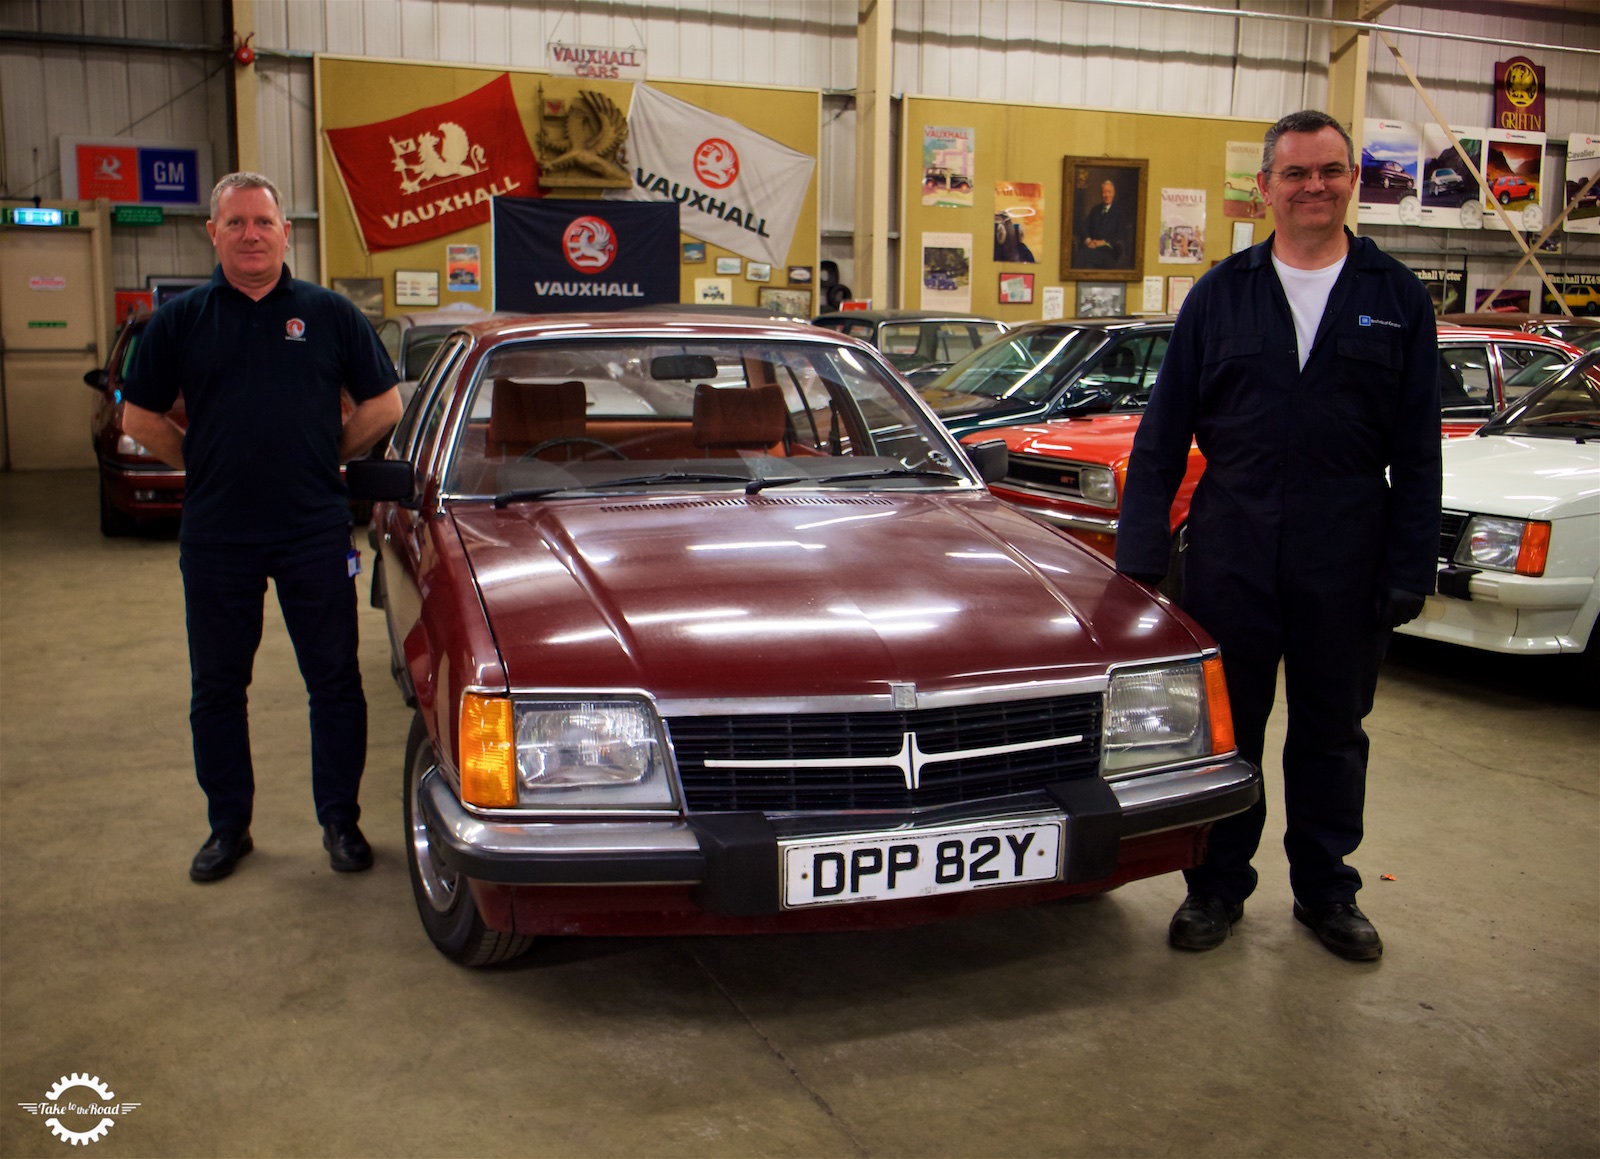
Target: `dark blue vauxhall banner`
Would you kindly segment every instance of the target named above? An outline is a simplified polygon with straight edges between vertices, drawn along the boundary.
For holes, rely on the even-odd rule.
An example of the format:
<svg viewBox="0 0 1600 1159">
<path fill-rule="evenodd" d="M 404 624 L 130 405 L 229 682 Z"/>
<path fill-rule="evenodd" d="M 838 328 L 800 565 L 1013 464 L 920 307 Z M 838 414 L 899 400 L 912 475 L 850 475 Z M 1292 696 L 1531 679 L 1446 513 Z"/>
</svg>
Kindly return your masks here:
<svg viewBox="0 0 1600 1159">
<path fill-rule="evenodd" d="M 494 309 L 538 313 L 612 310 L 680 300 L 678 204 L 666 203 L 496 197 L 492 199 L 494 258 Z"/>
</svg>

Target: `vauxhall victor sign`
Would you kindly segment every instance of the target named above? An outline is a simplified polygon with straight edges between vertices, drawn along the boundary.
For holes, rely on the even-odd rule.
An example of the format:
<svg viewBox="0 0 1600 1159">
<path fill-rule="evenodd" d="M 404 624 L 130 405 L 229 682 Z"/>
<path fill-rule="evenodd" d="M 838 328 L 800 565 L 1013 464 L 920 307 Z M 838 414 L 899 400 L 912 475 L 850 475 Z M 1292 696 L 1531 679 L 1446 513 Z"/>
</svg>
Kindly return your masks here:
<svg viewBox="0 0 1600 1159">
<path fill-rule="evenodd" d="M 457 100 L 367 125 L 325 131 L 367 252 L 387 250 L 444 236 L 491 219 L 490 199 L 507 196 L 537 198 L 539 169 L 518 114 L 509 76 L 505 75 Z"/>
</svg>

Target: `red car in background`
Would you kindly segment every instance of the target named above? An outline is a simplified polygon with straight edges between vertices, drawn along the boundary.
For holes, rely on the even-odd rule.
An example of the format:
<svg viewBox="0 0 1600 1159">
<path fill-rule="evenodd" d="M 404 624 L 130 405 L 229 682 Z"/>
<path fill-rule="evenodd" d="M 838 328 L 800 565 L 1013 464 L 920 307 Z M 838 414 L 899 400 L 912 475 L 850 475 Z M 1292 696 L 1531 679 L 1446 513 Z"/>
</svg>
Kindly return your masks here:
<svg viewBox="0 0 1600 1159">
<path fill-rule="evenodd" d="M 1114 550 L 1122 494 L 1134 437 L 1143 412 L 1139 410 L 990 428 L 963 437 L 966 444 L 1001 438 L 1011 454 L 1005 477 L 990 488 L 1000 498 L 1110 556 Z M 1519 331 L 1446 326 L 1439 329 L 1442 437 L 1457 438 L 1471 434 L 1494 414 L 1583 353 L 1565 342 Z M 1182 573 L 1176 564 L 1185 545 L 1183 533 L 1193 493 L 1205 466 L 1198 447 L 1191 445 L 1188 467 L 1172 508 L 1173 560 L 1163 590 L 1177 597 Z"/>
<path fill-rule="evenodd" d="M 181 513 L 185 481 L 184 472 L 154 457 L 122 430 L 122 389 L 136 346 L 151 316 L 142 312 L 129 318 L 114 343 L 105 366 L 85 373 L 83 382 L 101 395 L 91 418 L 91 436 L 98 464 L 100 530 L 107 537 L 132 535 L 158 523 L 174 524 Z M 187 425 L 181 396 L 168 416 L 181 426 Z"/>
</svg>

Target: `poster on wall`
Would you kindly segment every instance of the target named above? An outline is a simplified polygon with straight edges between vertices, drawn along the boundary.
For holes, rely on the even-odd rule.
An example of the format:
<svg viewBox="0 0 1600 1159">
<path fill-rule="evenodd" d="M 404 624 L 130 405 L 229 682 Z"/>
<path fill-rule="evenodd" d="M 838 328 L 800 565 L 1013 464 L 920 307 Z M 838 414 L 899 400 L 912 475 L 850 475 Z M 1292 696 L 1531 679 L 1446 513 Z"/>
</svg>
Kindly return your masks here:
<svg viewBox="0 0 1600 1159">
<path fill-rule="evenodd" d="M 63 193 L 68 199 L 90 200 L 105 198 L 116 204 L 147 204 L 168 207 L 186 206 L 207 207 L 212 187 L 211 144 L 119 138 L 84 138 L 64 136 L 60 138 L 60 164 Z"/>
<path fill-rule="evenodd" d="M 1584 185 L 1600 171 L 1600 135 L 1588 133 L 1574 133 L 1569 136 L 1563 207 L 1568 210 L 1562 229 L 1569 233 L 1600 233 L 1600 179 L 1583 192 Z"/>
<path fill-rule="evenodd" d="M 1420 225 L 1422 220 L 1420 200 L 1417 195 L 1421 147 L 1420 126 L 1410 123 L 1369 118 L 1365 120 L 1358 189 L 1358 222 L 1365 224 L 1387 224 Z"/>
<path fill-rule="evenodd" d="M 1163 263 L 1200 264 L 1204 261 L 1205 241 L 1206 190 L 1202 189 L 1184 189 L 1163 187 L 1160 191 L 1160 232 L 1158 260 Z"/>
<path fill-rule="evenodd" d="M 1465 264 L 1458 268 L 1412 266 L 1412 271 L 1428 290 L 1432 301 L 1435 315 L 1466 311 L 1467 268 Z"/>
<path fill-rule="evenodd" d="M 972 207 L 975 164 L 974 129 L 924 125 L 922 155 L 922 205 L 929 206 Z"/>
<path fill-rule="evenodd" d="M 1044 219 L 1044 196 L 1042 184 L 998 181 L 995 186 L 995 235 L 993 261 L 1037 264 L 1043 241 Z"/>
<path fill-rule="evenodd" d="M 1229 141 L 1225 145 L 1224 194 L 1224 215 L 1230 218 L 1260 219 L 1265 217 L 1266 208 L 1256 180 L 1262 154 L 1261 143 Z"/>
<path fill-rule="evenodd" d="M 481 267 L 479 246 L 471 244 L 454 244 L 447 246 L 447 285 L 449 290 L 455 292 L 474 292 L 481 289 Z"/>
<path fill-rule="evenodd" d="M 1492 286 L 1474 288 L 1473 292 L 1474 304 L 1473 310 L 1477 312 L 1488 311 L 1525 313 L 1530 311 L 1531 290 L 1524 288 L 1505 288 L 1496 292 Z"/>
<path fill-rule="evenodd" d="M 1551 278 L 1573 316 L 1600 317 L 1600 272 L 1569 272 L 1562 274 L 1553 274 Z M 1541 309 L 1546 312 L 1562 313 L 1560 306 L 1547 288 L 1541 285 Z"/>
<path fill-rule="evenodd" d="M 539 198 L 537 162 L 525 135 L 508 74 L 504 74 L 460 99 L 365 125 L 323 130 L 366 251 L 372 254 L 445 236 L 491 220 L 491 198 Z"/>
<path fill-rule="evenodd" d="M 683 232 L 759 262 L 778 266 L 785 263 L 817 160 L 728 118 L 714 114 L 645 84 L 636 84 L 629 114 L 629 148 L 635 176 L 631 188 L 604 192 L 607 201 L 662 202 L 680 206 Z"/>
<path fill-rule="evenodd" d="M 921 240 L 921 309 L 935 309 L 971 312 L 971 270 L 973 246 L 971 234 L 925 232 Z"/>
<path fill-rule="evenodd" d="M 1543 159 L 1546 134 L 1539 132 L 1491 128 L 1487 136 L 1484 175 L 1487 185 L 1483 203 L 1486 228 L 1504 230 L 1507 222 L 1491 207 L 1496 203 L 1506 211 L 1514 227 L 1530 232 L 1540 231 L 1545 223 L 1542 207 Z"/>
<path fill-rule="evenodd" d="M 1449 137 L 1440 125 L 1429 123 L 1422 127 L 1422 161 L 1420 199 L 1421 225 L 1435 228 L 1482 229 L 1483 220 L 1482 191 L 1472 170 L 1482 171 L 1483 145 L 1488 129 L 1480 127 L 1451 127 L 1461 148 L 1451 144 Z"/>
<path fill-rule="evenodd" d="M 1041 300 L 1041 319 L 1046 320 L 1059 319 L 1065 317 L 1065 286 L 1047 286 L 1042 289 Z"/>
<path fill-rule="evenodd" d="M 679 210 L 677 204 L 638 203 L 580 200 L 498 198 L 493 202 L 494 278 L 494 309 L 539 313 L 605 310 L 679 301 Z"/>
</svg>

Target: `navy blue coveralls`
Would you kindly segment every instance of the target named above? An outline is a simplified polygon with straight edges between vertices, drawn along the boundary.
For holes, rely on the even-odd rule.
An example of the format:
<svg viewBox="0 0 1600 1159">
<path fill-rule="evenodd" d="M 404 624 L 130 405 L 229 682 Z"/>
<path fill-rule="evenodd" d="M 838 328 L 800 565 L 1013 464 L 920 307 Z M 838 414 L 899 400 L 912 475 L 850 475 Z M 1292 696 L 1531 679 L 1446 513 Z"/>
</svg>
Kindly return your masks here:
<svg viewBox="0 0 1600 1159">
<path fill-rule="evenodd" d="M 272 578 L 310 700 L 313 792 L 319 823 L 356 822 L 366 745 L 366 708 L 358 663 L 356 596 L 350 565 L 350 515 L 337 454 L 342 430 L 341 387 L 359 402 L 384 394 L 398 378 L 372 327 L 347 298 L 283 273 L 269 294 L 256 302 L 227 283 L 219 265 L 211 281 L 157 310 L 138 342 L 125 392 L 128 401 L 159 414 L 167 411 L 182 391 L 188 422 L 183 443 L 186 478 L 180 544 L 191 667 L 191 723 L 197 778 L 207 796 L 212 830 L 242 832 L 251 822 L 254 782 L 248 731 L 247 691 L 261 634 L 266 580 Z"/>
<path fill-rule="evenodd" d="M 1441 475 L 1436 329 L 1430 297 L 1414 275 L 1369 241 L 1346 232 L 1350 247 L 1302 371 L 1291 310 L 1271 259 L 1272 239 L 1229 258 L 1201 279 L 1185 301 L 1132 451 L 1116 545 L 1116 567 L 1126 573 L 1160 577 L 1169 569 L 1170 511 L 1193 436 L 1207 462 L 1187 522 L 1182 606 L 1219 642 L 1241 755 L 1259 766 L 1282 659 L 1289 715 L 1283 761 L 1287 850 L 1294 896 L 1308 907 L 1353 900 L 1362 880 L 1344 860 L 1360 843 L 1369 741 L 1360 723 L 1370 710 L 1388 630 L 1379 624 L 1379 607 L 1388 589 L 1426 594 L 1434 589 L 1440 523 Z M 1265 803 L 1215 825 L 1203 864 L 1186 874 L 1190 888 L 1236 905 L 1252 893 L 1258 877 L 1250 865 L 1265 822 Z"/>
</svg>

